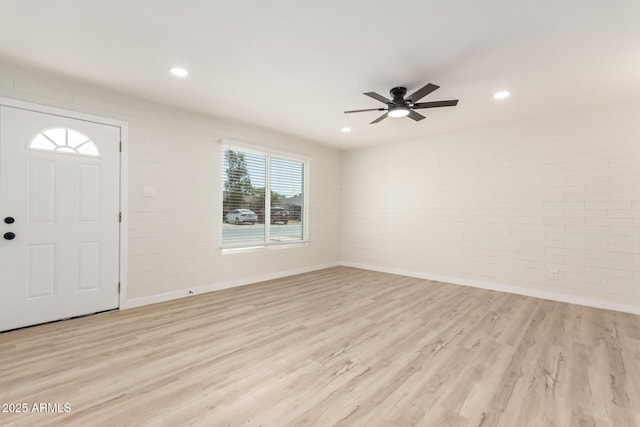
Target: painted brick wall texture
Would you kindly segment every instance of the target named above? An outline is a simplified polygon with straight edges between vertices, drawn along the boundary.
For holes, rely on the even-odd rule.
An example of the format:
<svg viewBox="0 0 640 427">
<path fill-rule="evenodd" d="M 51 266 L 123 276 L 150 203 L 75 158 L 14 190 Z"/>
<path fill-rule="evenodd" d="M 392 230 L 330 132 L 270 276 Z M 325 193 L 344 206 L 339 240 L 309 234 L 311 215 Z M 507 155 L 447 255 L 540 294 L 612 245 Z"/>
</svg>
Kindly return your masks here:
<svg viewBox="0 0 640 427">
<path fill-rule="evenodd" d="M 342 259 L 346 262 L 499 285 L 531 289 L 565 295 L 640 306 L 640 105 L 624 105 L 615 107 L 529 121 L 407 142 L 348 151 L 343 155 L 342 234 Z"/>
<path fill-rule="evenodd" d="M 0 96 L 22 100 L 127 121 L 129 125 L 129 189 L 128 296 L 134 299 L 192 288 L 267 276 L 284 272 L 339 262 L 339 216 L 328 212 L 340 203 L 339 151 L 281 134 L 244 125 L 215 120 L 96 89 L 58 78 L 7 67 L 0 67 Z M 310 189 L 310 245 L 293 249 L 277 249 L 252 253 L 222 254 L 220 250 L 222 207 L 222 154 L 218 141 L 225 137 L 305 156 L 311 158 Z M 157 197 L 143 197 L 144 184 L 155 186 Z"/>
<path fill-rule="evenodd" d="M 0 66 L 0 95 L 127 121 L 129 125 L 129 297 L 140 298 L 201 286 L 234 281 L 344 261 L 351 263 L 529 289 L 640 306 L 640 105 L 623 105 L 428 138 L 342 152 L 252 126 L 221 121 L 149 103 L 49 75 Z M 302 248 L 223 255 L 219 249 L 220 233 L 218 218 L 221 208 L 221 154 L 217 142 L 222 136 L 310 157 L 310 245 Z M 143 185 L 155 185 L 157 197 L 143 198 Z"/>
</svg>

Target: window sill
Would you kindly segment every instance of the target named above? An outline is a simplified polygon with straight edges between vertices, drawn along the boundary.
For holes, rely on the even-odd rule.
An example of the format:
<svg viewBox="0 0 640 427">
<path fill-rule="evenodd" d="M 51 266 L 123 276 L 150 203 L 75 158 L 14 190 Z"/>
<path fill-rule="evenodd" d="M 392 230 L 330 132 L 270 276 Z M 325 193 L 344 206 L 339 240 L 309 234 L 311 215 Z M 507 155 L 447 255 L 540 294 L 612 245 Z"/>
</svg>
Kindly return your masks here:
<svg viewBox="0 0 640 427">
<path fill-rule="evenodd" d="M 253 252 L 276 250 L 298 248 L 302 246 L 307 246 L 311 243 L 307 239 L 302 241 L 281 243 L 278 243 L 267 245 L 247 246 L 230 248 L 221 248 L 222 255 L 231 254 Z"/>
</svg>

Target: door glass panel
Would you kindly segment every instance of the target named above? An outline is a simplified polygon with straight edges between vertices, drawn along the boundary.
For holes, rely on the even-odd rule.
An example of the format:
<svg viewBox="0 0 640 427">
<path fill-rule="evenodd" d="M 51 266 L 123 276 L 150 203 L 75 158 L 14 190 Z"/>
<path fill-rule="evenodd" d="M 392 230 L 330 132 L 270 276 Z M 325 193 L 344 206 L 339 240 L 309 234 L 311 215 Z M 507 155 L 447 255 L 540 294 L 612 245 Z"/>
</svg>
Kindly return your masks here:
<svg viewBox="0 0 640 427">
<path fill-rule="evenodd" d="M 100 155 L 98 148 L 94 142 L 90 138 L 78 131 L 68 128 L 51 128 L 37 134 L 30 140 L 29 147 L 30 149 L 83 155 L 96 157 Z"/>
</svg>

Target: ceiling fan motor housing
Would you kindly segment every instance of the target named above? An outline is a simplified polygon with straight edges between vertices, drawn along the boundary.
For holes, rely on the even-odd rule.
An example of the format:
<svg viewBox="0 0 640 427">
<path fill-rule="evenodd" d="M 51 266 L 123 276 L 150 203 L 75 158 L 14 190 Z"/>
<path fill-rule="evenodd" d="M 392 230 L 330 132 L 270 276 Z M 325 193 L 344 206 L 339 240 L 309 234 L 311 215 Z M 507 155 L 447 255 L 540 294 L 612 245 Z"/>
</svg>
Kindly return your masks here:
<svg viewBox="0 0 640 427">
<path fill-rule="evenodd" d="M 395 87 L 389 91 L 393 99 L 393 103 L 400 104 L 405 103 L 404 96 L 406 95 L 407 89 L 404 87 Z"/>
</svg>

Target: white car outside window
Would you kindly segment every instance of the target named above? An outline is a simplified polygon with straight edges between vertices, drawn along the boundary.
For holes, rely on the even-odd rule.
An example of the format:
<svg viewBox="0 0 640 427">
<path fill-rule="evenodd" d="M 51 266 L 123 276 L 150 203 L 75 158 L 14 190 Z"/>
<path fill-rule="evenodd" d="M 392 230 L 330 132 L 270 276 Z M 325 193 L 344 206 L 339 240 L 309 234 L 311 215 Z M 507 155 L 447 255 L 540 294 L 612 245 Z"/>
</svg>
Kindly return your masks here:
<svg viewBox="0 0 640 427">
<path fill-rule="evenodd" d="M 255 224 L 257 221 L 257 215 L 252 211 L 248 209 L 237 209 L 229 212 L 226 217 L 228 223 L 233 224 L 239 224 L 246 223 Z"/>
</svg>

